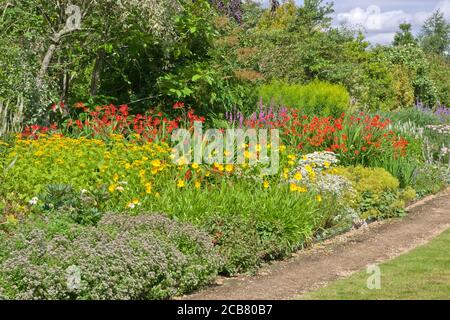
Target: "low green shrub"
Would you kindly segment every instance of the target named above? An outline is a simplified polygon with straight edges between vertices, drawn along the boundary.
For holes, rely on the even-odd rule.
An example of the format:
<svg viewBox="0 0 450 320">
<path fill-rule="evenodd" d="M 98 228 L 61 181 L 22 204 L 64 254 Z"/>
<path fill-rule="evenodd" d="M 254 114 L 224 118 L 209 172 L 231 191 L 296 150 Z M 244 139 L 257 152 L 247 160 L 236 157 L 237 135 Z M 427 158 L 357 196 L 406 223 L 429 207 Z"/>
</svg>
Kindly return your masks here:
<svg viewBox="0 0 450 320">
<path fill-rule="evenodd" d="M 358 193 L 357 209 L 362 219 L 379 219 L 397 217 L 403 215 L 406 202 L 413 200 L 415 197 L 415 191 L 409 188 L 405 191 L 399 189 L 400 184 L 398 180 L 385 170 L 381 168 L 367 168 L 360 166 L 355 167 L 338 168 L 339 173 L 351 181 L 354 188 Z"/>
<path fill-rule="evenodd" d="M 239 273 L 255 271 L 262 262 L 281 258 L 290 253 L 292 249 L 286 241 L 283 232 L 283 227 L 280 222 L 266 223 L 260 221 L 257 216 L 246 218 L 236 215 L 211 217 L 206 225 L 209 232 L 214 239 L 214 241 L 224 262 L 221 273 L 225 275 L 234 275 Z"/>
<path fill-rule="evenodd" d="M 0 299 L 162 299 L 194 290 L 210 282 L 217 274 L 221 264 L 211 238 L 206 234 L 189 225 L 172 221 L 164 216 L 150 214 L 131 217 L 129 215 L 107 214 L 99 222 L 97 227 L 71 224 L 69 229 L 65 222 L 51 222 L 31 223 L 22 225 L 16 235 L 2 240 L 0 247 Z"/>
<path fill-rule="evenodd" d="M 259 92 L 265 104 L 272 104 L 287 106 L 301 110 L 310 115 L 333 116 L 337 117 L 347 111 L 350 105 L 350 97 L 348 92 L 344 86 L 315 80 L 305 85 L 295 84 L 291 84 L 280 82 L 275 82 L 261 86 Z"/>
<path fill-rule="evenodd" d="M 434 194 L 442 190 L 446 186 L 450 183 L 450 167 L 448 167 L 436 164 L 431 164 L 425 163 L 417 169 L 414 174 L 413 181 L 413 185 L 419 197 L 423 197 L 427 195 Z"/>
</svg>

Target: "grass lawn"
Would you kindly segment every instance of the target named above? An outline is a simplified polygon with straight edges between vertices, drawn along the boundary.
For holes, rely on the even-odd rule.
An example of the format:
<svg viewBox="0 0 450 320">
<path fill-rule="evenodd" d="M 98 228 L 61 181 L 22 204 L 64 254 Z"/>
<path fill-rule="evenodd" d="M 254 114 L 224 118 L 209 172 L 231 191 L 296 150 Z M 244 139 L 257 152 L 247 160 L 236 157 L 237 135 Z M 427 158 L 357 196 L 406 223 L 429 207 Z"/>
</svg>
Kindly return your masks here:
<svg viewBox="0 0 450 320">
<path fill-rule="evenodd" d="M 425 246 L 420 247 L 389 262 L 380 265 L 381 273 L 381 289 L 368 290 L 367 285 L 367 280 L 370 275 L 363 270 L 353 275 L 348 278 L 336 281 L 323 288 L 311 293 L 303 295 L 300 299 L 316 299 L 331 300 L 354 299 L 358 300 L 371 299 L 450 299 L 450 229 Z"/>
</svg>

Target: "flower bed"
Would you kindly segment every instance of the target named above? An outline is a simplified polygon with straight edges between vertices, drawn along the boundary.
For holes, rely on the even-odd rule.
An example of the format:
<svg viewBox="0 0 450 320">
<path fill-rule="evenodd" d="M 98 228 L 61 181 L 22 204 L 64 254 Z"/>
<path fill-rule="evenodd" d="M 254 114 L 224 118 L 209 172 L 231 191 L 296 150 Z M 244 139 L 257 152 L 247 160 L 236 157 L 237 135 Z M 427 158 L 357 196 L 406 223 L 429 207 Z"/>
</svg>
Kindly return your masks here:
<svg viewBox="0 0 450 320">
<path fill-rule="evenodd" d="M 279 152 L 279 171 L 271 176 L 262 175 L 265 164 L 260 161 L 250 162 L 260 153 L 261 145 L 254 149 L 245 144 L 241 146 L 246 162 L 237 164 L 174 162 L 169 136 L 177 128 L 193 129 L 194 122 L 206 120 L 178 107 L 181 115 L 173 120 L 154 114 L 130 116 L 126 107 L 105 106 L 84 114 L 60 127 L 31 126 L 15 139 L 1 145 L 3 169 L 0 191 L 1 199 L 3 239 L 0 246 L 0 298 L 118 298 L 125 299 L 148 298 L 157 299 L 188 292 L 206 284 L 218 273 L 229 275 L 253 270 L 265 261 L 281 258 L 319 238 L 361 225 L 366 221 L 403 215 L 405 203 L 416 197 L 414 191 L 402 182 L 404 171 L 395 170 L 413 155 L 414 140 L 403 136 L 388 128 L 389 121 L 376 116 L 308 117 L 295 110 L 280 110 L 276 112 L 262 112 L 248 118 L 235 114 L 230 126 L 250 128 L 275 128 L 281 130 L 281 146 L 271 146 L 271 152 Z M 71 289 L 63 284 L 67 279 L 67 267 L 81 272 L 80 288 Z M 37 259 L 34 245 L 37 240 L 45 250 Z M 378 163 L 391 164 L 389 172 L 382 168 L 369 168 Z M 115 271 L 125 278 L 113 275 L 112 266 Z M 109 248 L 108 241 L 118 245 Z M 138 251 L 139 257 L 131 258 Z"/>
</svg>

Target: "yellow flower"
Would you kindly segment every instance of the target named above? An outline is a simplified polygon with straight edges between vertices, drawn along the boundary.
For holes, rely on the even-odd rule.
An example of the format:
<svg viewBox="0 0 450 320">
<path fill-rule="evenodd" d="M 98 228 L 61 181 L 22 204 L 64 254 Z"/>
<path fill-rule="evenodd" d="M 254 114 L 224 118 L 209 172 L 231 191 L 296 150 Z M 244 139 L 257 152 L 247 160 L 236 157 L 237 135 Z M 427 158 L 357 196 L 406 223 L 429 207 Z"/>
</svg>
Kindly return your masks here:
<svg viewBox="0 0 450 320">
<path fill-rule="evenodd" d="M 137 199 L 133 199 L 132 203 L 136 205 L 139 204 L 139 200 Z"/>
<path fill-rule="evenodd" d="M 156 168 L 162 167 L 161 166 L 161 161 L 158 159 L 154 160 L 152 160 L 151 163 L 152 166 Z"/>
<path fill-rule="evenodd" d="M 289 170 L 288 168 L 284 168 L 283 171 L 283 175 L 284 179 L 288 179 L 289 175 L 288 172 L 289 174 Z"/>
<path fill-rule="evenodd" d="M 299 193 L 304 193 L 308 192 L 307 188 L 303 187 L 298 187 L 297 190 Z"/>
<path fill-rule="evenodd" d="M 196 170 L 200 167 L 199 166 L 197 163 L 193 163 L 192 166 L 193 169 Z"/>
<path fill-rule="evenodd" d="M 178 180 L 177 185 L 178 188 L 182 188 L 185 187 L 185 181 L 183 180 Z"/>
<path fill-rule="evenodd" d="M 301 172 L 297 172 L 294 177 L 294 179 L 298 181 L 302 180 L 302 176 Z"/>
<path fill-rule="evenodd" d="M 292 154 L 290 154 L 289 156 L 288 154 L 288 159 L 291 160 L 296 160 L 296 156 Z"/>
<path fill-rule="evenodd" d="M 302 158 L 304 161 L 307 161 L 308 159 L 307 155 L 303 155 Z"/>
<path fill-rule="evenodd" d="M 141 178 L 144 178 L 146 174 L 146 171 L 144 170 L 140 170 L 139 175 Z"/>
<path fill-rule="evenodd" d="M 227 164 L 225 167 L 225 170 L 228 172 L 232 172 L 234 168 L 235 167 L 231 164 Z"/>
<path fill-rule="evenodd" d="M 286 150 L 286 146 L 285 145 L 281 145 L 279 148 L 279 150 L 283 152 L 284 151 Z"/>
<path fill-rule="evenodd" d="M 325 168 L 329 168 L 331 164 L 328 162 L 324 162 L 324 164 Z"/>
<path fill-rule="evenodd" d="M 146 183 L 145 186 L 145 190 L 147 194 L 150 194 L 152 190 L 152 186 L 151 183 Z"/>
<path fill-rule="evenodd" d="M 316 199 L 318 202 L 322 202 L 322 198 L 321 195 L 317 195 L 316 198 Z"/>
<path fill-rule="evenodd" d="M 111 184 L 108 188 L 109 192 L 112 193 L 115 191 L 116 187 L 114 184 Z"/>
<path fill-rule="evenodd" d="M 290 187 L 290 191 L 293 192 L 297 191 L 299 187 L 295 184 L 291 184 Z"/>
<path fill-rule="evenodd" d="M 270 185 L 271 184 L 267 181 L 264 181 L 263 186 L 265 189 L 268 189 Z"/>
<path fill-rule="evenodd" d="M 252 154 L 248 151 L 246 150 L 244 153 L 245 158 L 246 158 L 250 159 L 252 156 Z"/>
<path fill-rule="evenodd" d="M 196 181 L 195 180 L 194 185 L 196 189 L 200 189 L 201 185 L 201 182 L 200 181 Z"/>
<path fill-rule="evenodd" d="M 125 169 L 128 170 L 131 168 L 131 164 L 127 163 L 125 165 Z"/>
</svg>

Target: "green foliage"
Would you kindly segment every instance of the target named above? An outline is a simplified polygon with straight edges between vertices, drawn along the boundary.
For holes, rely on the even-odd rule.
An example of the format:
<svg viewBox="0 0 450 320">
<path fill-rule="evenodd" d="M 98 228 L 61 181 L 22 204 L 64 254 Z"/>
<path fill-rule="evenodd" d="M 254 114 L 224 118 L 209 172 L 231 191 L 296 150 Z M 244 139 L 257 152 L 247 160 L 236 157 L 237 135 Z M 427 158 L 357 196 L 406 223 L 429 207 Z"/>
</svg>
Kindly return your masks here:
<svg viewBox="0 0 450 320">
<path fill-rule="evenodd" d="M 422 31 L 420 37 L 422 47 L 425 52 L 430 53 L 437 54 L 442 56 L 446 55 L 447 56 L 449 55 L 450 45 L 450 23 L 448 23 L 444 17 L 444 13 L 439 10 L 436 10 L 431 17 L 426 20 L 422 28 Z"/>
<path fill-rule="evenodd" d="M 287 243 L 284 242 L 283 229 L 277 222 L 273 223 L 261 223 L 256 215 L 246 218 L 231 215 L 229 216 L 221 216 L 211 217 L 206 226 L 209 233 L 214 237 L 214 241 L 223 260 L 223 268 L 220 273 L 227 275 L 234 275 L 239 273 L 253 271 L 265 261 L 283 257 L 292 250 Z"/>
<path fill-rule="evenodd" d="M 414 175 L 413 180 L 413 185 L 419 197 L 423 197 L 427 195 L 434 194 L 440 191 L 450 183 L 450 168 L 442 165 L 425 163 L 418 168 Z"/>
<path fill-rule="evenodd" d="M 42 211 L 58 212 L 68 216 L 73 222 L 85 225 L 96 225 L 102 216 L 102 205 L 108 198 L 107 190 L 101 189 L 94 193 L 84 190 L 81 192 L 76 192 L 71 186 L 65 185 L 49 185 L 43 194 L 38 197 L 39 201 L 41 204 Z"/>
<path fill-rule="evenodd" d="M 414 103 L 414 89 L 409 72 L 408 73 L 407 69 L 401 66 L 395 66 L 393 70 L 393 78 L 394 104 L 394 108 L 402 108 L 412 106 Z"/>
<path fill-rule="evenodd" d="M 324 116 L 331 115 L 337 117 L 349 109 L 350 97 L 345 87 L 320 81 L 314 81 L 305 85 L 290 84 L 279 82 L 274 82 L 271 84 L 260 86 L 259 93 L 266 105 L 274 104 L 282 106 L 286 106 L 298 109 L 310 115 L 319 115 Z"/>
<path fill-rule="evenodd" d="M 387 62 L 391 67 L 400 66 L 407 72 L 409 73 L 414 89 L 414 95 L 416 99 L 418 99 L 428 105 L 434 105 L 437 97 L 437 91 L 434 83 L 431 79 L 429 73 L 429 63 L 425 54 L 419 46 L 411 45 L 407 45 L 380 49 L 379 55 L 381 59 Z"/>
<path fill-rule="evenodd" d="M 416 41 L 411 31 L 411 24 L 407 23 L 401 23 L 399 26 L 400 31 L 398 31 L 395 35 L 393 45 L 396 46 L 406 45 L 410 44 L 414 44 L 417 42 Z"/>
<path fill-rule="evenodd" d="M 96 299 L 100 300 L 111 299 L 129 300 L 134 299 L 162 299 L 189 292 L 208 283 L 216 276 L 220 266 L 220 260 L 209 236 L 189 225 L 171 221 L 165 216 L 148 214 L 133 217 L 115 214 L 103 216 L 97 227 L 87 226 L 68 225 L 62 221 L 45 221 L 22 225 L 15 235 L 4 239 L 0 245 L 0 299 Z M 70 227 L 61 232 L 58 227 Z"/>
<path fill-rule="evenodd" d="M 404 108 L 397 110 L 393 112 L 389 112 L 383 113 L 384 116 L 392 120 L 393 123 L 396 124 L 411 122 L 418 126 L 423 127 L 427 125 L 440 124 L 441 122 L 438 116 L 437 116 L 432 112 L 422 112 L 415 107 L 410 107 L 408 108 Z"/>
<path fill-rule="evenodd" d="M 354 188 L 359 194 L 358 209 L 362 218 L 367 219 L 380 219 L 396 217 L 404 215 L 405 201 L 411 201 L 415 196 L 410 188 L 404 193 L 399 188 L 400 184 L 398 180 L 382 168 L 367 168 L 360 166 L 355 167 L 348 167 L 339 169 L 339 173 L 351 181 Z"/>
<path fill-rule="evenodd" d="M 450 59 L 434 54 L 428 55 L 428 56 L 430 64 L 430 77 L 435 84 L 437 91 L 437 98 L 440 103 L 450 107 Z"/>
</svg>

